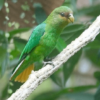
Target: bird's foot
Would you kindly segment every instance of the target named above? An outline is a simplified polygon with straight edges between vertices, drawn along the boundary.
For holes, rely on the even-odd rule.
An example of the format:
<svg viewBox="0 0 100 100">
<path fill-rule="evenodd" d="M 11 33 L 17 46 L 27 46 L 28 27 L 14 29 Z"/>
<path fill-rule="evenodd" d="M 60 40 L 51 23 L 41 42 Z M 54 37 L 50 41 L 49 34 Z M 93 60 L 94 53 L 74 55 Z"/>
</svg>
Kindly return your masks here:
<svg viewBox="0 0 100 100">
<path fill-rule="evenodd" d="M 48 64 L 53 66 L 54 68 L 55 66 L 52 61 L 43 61 L 44 66 L 46 66 Z"/>
</svg>

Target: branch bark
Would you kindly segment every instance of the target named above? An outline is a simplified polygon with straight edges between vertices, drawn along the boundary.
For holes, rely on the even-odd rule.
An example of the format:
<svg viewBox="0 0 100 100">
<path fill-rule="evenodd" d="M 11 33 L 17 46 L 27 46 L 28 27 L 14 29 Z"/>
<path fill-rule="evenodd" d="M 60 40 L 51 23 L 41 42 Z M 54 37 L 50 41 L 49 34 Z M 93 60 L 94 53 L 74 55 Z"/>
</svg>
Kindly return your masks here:
<svg viewBox="0 0 100 100">
<path fill-rule="evenodd" d="M 47 65 L 38 71 L 32 71 L 32 72 L 28 79 L 16 92 L 12 94 L 10 98 L 6 99 L 9 100 L 25 100 L 39 85 L 51 75 L 65 62 L 78 51 L 84 46 L 88 44 L 89 42 L 93 41 L 98 34 L 99 34 L 100 30 L 100 16 L 97 17 L 97 18 L 90 27 L 83 32 L 78 38 L 71 42 L 72 43 L 68 45 L 60 54 L 55 57 L 52 61 L 55 66 L 54 68 L 52 65 Z"/>
</svg>

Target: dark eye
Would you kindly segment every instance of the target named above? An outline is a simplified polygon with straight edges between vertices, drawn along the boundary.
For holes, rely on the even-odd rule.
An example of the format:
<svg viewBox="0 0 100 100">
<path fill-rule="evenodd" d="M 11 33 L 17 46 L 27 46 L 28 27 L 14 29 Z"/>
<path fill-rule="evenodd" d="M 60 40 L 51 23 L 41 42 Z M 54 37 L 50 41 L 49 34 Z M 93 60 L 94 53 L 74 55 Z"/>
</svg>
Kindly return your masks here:
<svg viewBox="0 0 100 100">
<path fill-rule="evenodd" d="M 60 13 L 60 14 L 63 18 L 65 15 L 64 13 Z"/>
</svg>

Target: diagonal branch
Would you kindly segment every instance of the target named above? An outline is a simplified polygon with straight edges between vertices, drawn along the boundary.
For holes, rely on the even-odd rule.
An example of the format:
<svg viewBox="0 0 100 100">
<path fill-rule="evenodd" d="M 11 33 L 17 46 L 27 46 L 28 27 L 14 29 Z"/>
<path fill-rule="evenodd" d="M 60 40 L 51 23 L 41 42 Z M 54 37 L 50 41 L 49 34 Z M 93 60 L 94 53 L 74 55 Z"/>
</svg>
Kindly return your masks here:
<svg viewBox="0 0 100 100">
<path fill-rule="evenodd" d="M 74 40 L 76 41 L 72 41 L 72 43 L 67 46 L 60 54 L 55 57 L 52 61 L 55 66 L 54 68 L 52 65 L 47 65 L 38 71 L 32 71 L 31 75 L 30 75 L 28 80 L 14 93 L 12 94 L 10 98 L 6 99 L 9 100 L 25 100 L 30 94 L 31 93 L 46 79 L 51 75 L 65 62 L 78 51 L 84 46 L 88 44 L 89 42 L 93 41 L 98 34 L 99 34 L 100 30 L 100 16 L 97 17 L 97 18 L 90 27 L 83 32 L 77 39 Z"/>
</svg>

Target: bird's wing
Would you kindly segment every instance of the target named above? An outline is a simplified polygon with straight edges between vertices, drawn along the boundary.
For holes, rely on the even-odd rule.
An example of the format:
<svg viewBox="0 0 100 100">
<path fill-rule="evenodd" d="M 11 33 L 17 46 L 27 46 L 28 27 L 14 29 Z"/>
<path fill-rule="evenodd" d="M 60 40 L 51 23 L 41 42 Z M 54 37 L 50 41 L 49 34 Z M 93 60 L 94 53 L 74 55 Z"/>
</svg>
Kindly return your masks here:
<svg viewBox="0 0 100 100">
<path fill-rule="evenodd" d="M 24 60 L 29 53 L 39 44 L 40 39 L 43 35 L 45 31 L 45 27 L 46 25 L 47 24 L 43 23 L 39 25 L 38 25 L 33 31 L 24 49 L 23 50 L 21 55 L 20 58 L 19 62 L 15 68 L 14 67 L 13 74 L 11 76 L 11 80 L 15 79 L 24 69 L 28 67 L 29 64 L 27 63 L 30 61 Z"/>
<path fill-rule="evenodd" d="M 35 48 L 39 43 L 40 38 L 42 37 L 45 31 L 45 27 L 46 25 L 47 24 L 43 23 L 39 25 L 33 30 L 33 31 L 26 45 L 21 54 L 20 59 L 21 60 L 22 60 Z"/>
</svg>

